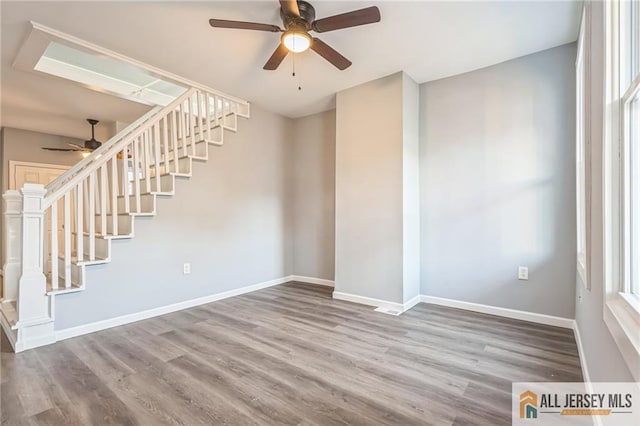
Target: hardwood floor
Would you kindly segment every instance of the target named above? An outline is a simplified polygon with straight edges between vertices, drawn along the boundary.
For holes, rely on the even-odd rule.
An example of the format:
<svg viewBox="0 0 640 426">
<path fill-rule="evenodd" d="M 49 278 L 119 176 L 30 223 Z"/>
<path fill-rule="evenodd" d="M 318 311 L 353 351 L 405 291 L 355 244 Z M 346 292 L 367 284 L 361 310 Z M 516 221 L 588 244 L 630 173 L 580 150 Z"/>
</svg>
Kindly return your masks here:
<svg viewBox="0 0 640 426">
<path fill-rule="evenodd" d="M 375 312 L 369 307 L 331 299 L 331 288 L 298 283 L 287 284 L 73 339 L 15 355 L 7 351 L 8 343 L 3 342 L 0 398 L 3 425 L 107 425 L 207 424 L 212 425 L 298 424 L 401 425 L 511 425 L 511 382 L 516 381 L 583 381 L 573 331 L 421 303 L 399 318 Z"/>
</svg>

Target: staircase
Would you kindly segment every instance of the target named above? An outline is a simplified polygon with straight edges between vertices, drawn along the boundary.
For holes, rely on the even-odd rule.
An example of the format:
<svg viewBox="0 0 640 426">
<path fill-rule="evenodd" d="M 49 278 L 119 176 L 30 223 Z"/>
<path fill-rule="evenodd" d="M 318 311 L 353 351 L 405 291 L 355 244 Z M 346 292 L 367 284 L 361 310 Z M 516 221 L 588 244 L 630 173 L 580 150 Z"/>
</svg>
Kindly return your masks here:
<svg viewBox="0 0 640 426">
<path fill-rule="evenodd" d="M 16 352 L 55 342 L 54 321 L 55 295 L 81 291 L 87 286 L 85 268 L 110 262 L 113 239 L 133 239 L 136 216 L 155 216 L 157 198 L 174 195 L 176 178 L 190 178 L 194 161 L 207 161 L 210 145 L 223 146 L 225 131 L 236 132 L 238 117 L 249 118 L 250 108 L 249 103 L 212 91 L 192 88 L 165 107 L 156 107 L 115 136 L 47 186 L 27 184 L 19 191 L 8 191 L 3 196 L 5 203 L 5 235 L 4 297 L 0 302 L 0 322 Z"/>
</svg>

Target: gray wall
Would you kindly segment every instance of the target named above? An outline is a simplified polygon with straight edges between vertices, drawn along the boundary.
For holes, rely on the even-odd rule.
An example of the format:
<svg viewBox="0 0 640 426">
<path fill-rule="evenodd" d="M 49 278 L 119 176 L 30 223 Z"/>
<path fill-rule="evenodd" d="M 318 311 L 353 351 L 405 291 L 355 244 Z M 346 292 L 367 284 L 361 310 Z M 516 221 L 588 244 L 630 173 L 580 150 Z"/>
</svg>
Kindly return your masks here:
<svg viewBox="0 0 640 426">
<path fill-rule="evenodd" d="M 335 242 L 335 162 L 336 118 L 335 109 L 294 120 L 293 133 L 292 189 L 293 193 L 293 274 L 303 276 L 330 280 L 334 280 Z"/>
<path fill-rule="evenodd" d="M 589 186 L 591 190 L 591 227 L 589 231 L 591 238 L 591 289 L 587 290 L 578 273 L 575 287 L 576 303 L 575 317 L 580 333 L 590 380 L 606 382 L 619 381 L 634 381 L 634 380 L 603 319 L 604 279 L 603 256 L 603 189 L 602 185 L 603 167 L 602 149 L 603 145 L 603 102 L 604 96 L 602 83 L 604 70 L 603 45 L 604 36 L 603 25 L 603 2 L 591 2 L 592 14 L 591 49 L 591 73 L 592 77 L 591 92 L 591 181 Z"/>
<path fill-rule="evenodd" d="M 569 44 L 472 72 L 421 85 L 421 172 L 422 294 L 570 318 L 574 318 L 576 240 L 575 223 L 575 87 L 574 66 L 576 45 Z M 518 266 L 529 266 L 529 281 L 517 281 Z"/>
<path fill-rule="evenodd" d="M 289 165 L 291 161 L 291 120 L 253 107 L 250 120 L 239 120 L 239 133 L 226 135 L 224 147 L 211 149 L 209 162 L 195 164 L 192 179 L 178 181 L 175 196 L 158 200 L 156 217 L 135 219 L 135 239 L 114 242 L 111 264 L 87 269 L 87 288 L 82 292 L 56 297 L 56 328 L 61 329 L 188 300 L 286 276 L 292 273 L 292 231 Z M 191 275 L 182 275 L 183 262 L 191 262 Z"/>
<path fill-rule="evenodd" d="M 399 303 L 403 303 L 403 241 L 402 237 L 403 227 L 403 152 L 402 145 L 403 126 L 402 117 L 403 73 L 398 73 L 338 93 L 336 103 L 336 249 L 335 291 Z"/>
</svg>

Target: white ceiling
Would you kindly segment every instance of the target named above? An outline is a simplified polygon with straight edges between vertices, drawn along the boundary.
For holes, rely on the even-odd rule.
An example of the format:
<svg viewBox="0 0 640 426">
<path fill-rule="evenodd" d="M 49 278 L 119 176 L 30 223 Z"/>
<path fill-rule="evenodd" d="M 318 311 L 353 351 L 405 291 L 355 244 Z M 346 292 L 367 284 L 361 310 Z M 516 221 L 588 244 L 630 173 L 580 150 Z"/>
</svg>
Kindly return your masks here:
<svg viewBox="0 0 640 426">
<path fill-rule="evenodd" d="M 154 2 L 1 2 L 2 26 L 2 108 L 1 125 L 52 132 L 51 126 L 57 126 L 55 133 L 84 138 L 88 134 L 84 118 L 93 117 L 106 121 L 133 121 L 147 110 L 145 106 L 88 90 L 73 83 L 47 76 L 15 70 L 11 66 L 30 28 L 28 21 L 34 21 L 252 102 L 266 109 L 291 117 L 298 117 L 333 108 L 337 91 L 403 70 L 419 83 L 462 73 L 549 48 L 576 41 L 581 3 L 573 1 L 378 1 L 313 1 L 317 19 L 372 5 L 380 7 L 382 19 L 380 23 L 317 35 L 352 61 L 353 65 L 345 71 L 339 71 L 310 50 L 295 57 L 298 79 L 292 77 L 292 56 L 288 57 L 277 71 L 263 71 L 262 67 L 280 41 L 277 33 L 210 28 L 208 18 L 229 19 L 281 24 L 277 0 L 260 1 Z"/>
</svg>

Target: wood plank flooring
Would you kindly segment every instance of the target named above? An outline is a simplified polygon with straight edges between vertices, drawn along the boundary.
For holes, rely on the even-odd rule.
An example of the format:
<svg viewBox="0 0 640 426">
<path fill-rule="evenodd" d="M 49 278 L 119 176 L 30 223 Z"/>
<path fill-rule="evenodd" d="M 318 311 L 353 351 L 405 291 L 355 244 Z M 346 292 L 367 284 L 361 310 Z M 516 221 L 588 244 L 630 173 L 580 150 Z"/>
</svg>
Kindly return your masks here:
<svg viewBox="0 0 640 426">
<path fill-rule="evenodd" d="M 331 288 L 298 283 L 287 284 L 61 342 L 15 355 L 9 351 L 5 336 L 1 358 L 0 405 L 2 425 L 326 425 L 511 425 L 510 401 L 512 381 L 583 381 L 573 331 L 421 303 L 399 317 L 374 312 L 372 308 L 331 299 Z"/>
</svg>

